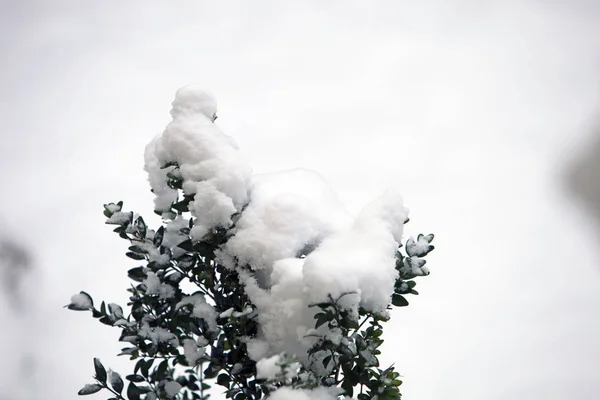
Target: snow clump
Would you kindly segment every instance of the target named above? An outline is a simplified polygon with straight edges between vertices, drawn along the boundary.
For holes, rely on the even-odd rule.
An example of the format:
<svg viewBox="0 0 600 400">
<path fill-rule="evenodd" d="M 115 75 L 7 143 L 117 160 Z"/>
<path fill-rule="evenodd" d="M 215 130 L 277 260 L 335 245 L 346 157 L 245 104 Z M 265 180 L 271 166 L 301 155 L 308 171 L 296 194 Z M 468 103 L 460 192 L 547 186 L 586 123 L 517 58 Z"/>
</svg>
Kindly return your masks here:
<svg viewBox="0 0 600 400">
<path fill-rule="evenodd" d="M 275 261 L 293 257 L 300 257 L 306 255 L 326 237 L 351 225 L 352 219 L 341 202 L 325 180 L 318 173 L 304 169 L 296 169 L 288 171 L 253 176 L 250 181 L 250 202 L 238 221 L 234 230 L 234 236 L 227 242 L 221 255 L 222 262 L 226 265 L 248 265 L 254 270 L 267 270 L 269 274 Z"/>
<path fill-rule="evenodd" d="M 178 201 L 178 190 L 169 186 L 169 182 L 174 177 L 181 180 L 184 194 L 195 196 L 188 209 L 196 219 L 191 233 L 192 237 L 198 240 L 216 227 L 227 227 L 232 224 L 231 217 L 248 203 L 248 180 L 251 174 L 251 168 L 240 153 L 234 140 L 222 132 L 214 123 L 217 109 L 214 97 L 197 85 L 189 85 L 178 90 L 170 112 L 173 118 L 163 133 L 148 144 L 145 151 L 145 166 L 151 187 L 155 195 L 155 210 L 162 213 L 165 218 L 169 218 L 169 211 L 172 204 Z"/>
<path fill-rule="evenodd" d="M 216 116 L 216 100 L 195 84 L 178 90 L 170 112 L 173 118 L 161 135 L 147 145 L 145 155 L 145 166 L 155 198 L 155 209 L 168 220 L 164 245 L 173 248 L 186 237 L 179 232 L 188 225 L 186 220 L 169 212 L 173 203 L 180 201 L 172 182 L 180 182 L 185 196 L 194 197 L 188 208 L 195 219 L 190 234 L 193 240 L 200 240 L 214 228 L 231 228 L 229 240 L 217 251 L 217 261 L 228 268 L 236 269 L 255 310 L 249 309 L 243 312 L 256 312 L 260 331 L 257 337 L 247 339 L 247 347 L 250 357 L 257 361 L 260 376 L 272 377 L 282 353 L 294 357 L 305 365 L 308 361 L 308 350 L 316 339 L 310 335 L 315 326 L 314 315 L 316 311 L 310 304 L 342 298 L 339 303 L 357 318 L 359 307 L 378 314 L 386 314 L 397 278 L 396 257 L 408 213 L 398 192 L 389 191 L 365 207 L 356 217 L 352 218 L 326 181 L 314 172 L 302 169 L 252 176 L 250 167 L 240 153 L 234 140 L 222 132 L 214 123 Z M 205 320 L 211 329 L 216 329 L 216 318 L 238 318 L 233 309 L 218 314 L 201 293 L 186 297 L 176 306 L 178 310 L 190 304 L 192 315 Z M 281 387 L 270 396 L 274 400 L 328 400 L 336 396 L 325 390 L 294 390 Z M 184 353 L 191 365 L 205 352 L 202 346 L 190 339 L 184 342 Z M 150 273 L 144 282 L 150 293 L 166 298 L 171 296 Z M 324 324 L 318 334 L 335 339 L 340 333 L 330 332 Z M 171 340 L 155 332 L 145 332 L 151 340 Z M 417 251 L 425 251 L 425 243 L 418 240 Z M 415 263 L 410 268 L 423 272 L 423 268 Z"/>
</svg>

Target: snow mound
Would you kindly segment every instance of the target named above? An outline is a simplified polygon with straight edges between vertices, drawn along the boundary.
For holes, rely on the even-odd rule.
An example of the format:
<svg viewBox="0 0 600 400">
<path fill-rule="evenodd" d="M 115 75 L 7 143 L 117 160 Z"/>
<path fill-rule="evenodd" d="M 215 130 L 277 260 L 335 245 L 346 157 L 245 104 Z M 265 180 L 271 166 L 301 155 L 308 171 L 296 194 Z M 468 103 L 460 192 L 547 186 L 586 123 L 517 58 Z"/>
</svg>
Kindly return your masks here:
<svg viewBox="0 0 600 400">
<path fill-rule="evenodd" d="M 318 245 L 325 237 L 349 226 L 353 222 L 343 205 L 325 180 L 315 172 L 303 169 L 297 169 L 252 177 L 250 185 L 250 202 L 237 223 L 234 236 L 229 240 L 224 249 L 224 259 L 234 259 L 239 265 L 248 265 L 255 270 L 267 269 L 269 272 L 276 260 L 305 255 Z"/>
<path fill-rule="evenodd" d="M 330 296 L 336 300 L 346 293 L 354 293 L 342 297 L 340 303 L 358 317 L 358 307 L 384 315 L 393 293 L 397 276 L 395 256 L 402 236 L 403 225 L 409 211 L 403 207 L 402 197 L 394 192 L 388 192 L 365 207 L 359 214 L 352 225 L 329 235 L 305 258 L 285 258 L 274 262 L 270 276 L 268 289 L 261 287 L 254 276 L 241 274 L 248 295 L 259 311 L 260 335 L 252 345 L 262 350 L 256 354 L 257 359 L 280 353 L 293 354 L 303 363 L 307 363 L 307 351 L 315 341 L 309 334 L 314 327 L 315 308 L 309 308 L 309 304 L 328 301 Z"/>
<path fill-rule="evenodd" d="M 352 228 L 329 237 L 312 253 L 307 257 L 303 266 L 303 275 L 307 294 L 311 302 L 325 301 L 330 294 L 335 300 L 345 293 L 356 293 L 356 296 L 344 296 L 342 303 L 357 313 L 357 305 L 374 312 L 384 313 L 394 292 L 394 284 L 397 276 L 395 255 L 402 238 L 403 226 L 409 211 L 404 208 L 402 198 L 398 193 L 388 192 L 365 207 L 356 218 Z"/>
<path fill-rule="evenodd" d="M 204 319 L 212 330 L 216 330 L 217 318 L 234 318 L 256 311 L 259 325 L 259 335 L 247 339 L 248 354 L 259 363 L 262 376 L 271 377 L 276 373 L 280 354 L 292 355 L 305 365 L 308 361 L 308 350 L 315 341 L 315 308 L 309 304 L 337 300 L 357 318 L 360 307 L 374 313 L 385 314 L 390 303 L 398 273 L 396 269 L 396 253 L 399 247 L 408 213 L 399 194 L 391 190 L 368 205 L 353 219 L 347 212 L 344 206 L 324 179 L 313 171 L 302 169 L 252 176 L 250 167 L 240 153 L 237 144 L 214 124 L 217 108 L 214 98 L 196 84 L 178 90 L 171 112 L 173 119 L 162 134 L 147 145 L 145 155 L 145 166 L 155 197 L 155 208 L 168 220 L 164 246 L 172 247 L 186 238 L 180 231 L 187 226 L 187 220 L 169 213 L 174 202 L 178 202 L 178 184 L 188 199 L 193 197 L 188 208 L 195 219 L 190 235 L 198 241 L 215 228 L 228 228 L 232 235 L 217 252 L 217 262 L 236 270 L 255 309 L 249 308 L 241 312 L 230 309 L 218 314 L 201 293 L 186 297 L 175 308 L 185 307 L 195 317 Z M 314 391 L 292 391 L 282 388 L 272 394 L 273 399 L 330 398 L 330 393 Z M 144 281 L 148 293 L 164 299 L 172 295 L 151 272 Z M 184 343 L 185 355 L 191 365 L 204 354 L 203 345 L 190 340 Z M 335 342 L 341 340 L 339 332 L 327 331 L 327 326 L 322 325 L 317 332 Z M 155 331 L 147 331 L 147 337 L 154 341 L 167 341 L 173 339 Z M 85 299 L 77 297 L 73 300 L 86 305 Z M 417 250 L 424 250 L 425 244 L 419 242 Z"/>
<path fill-rule="evenodd" d="M 192 214 L 196 219 L 191 235 L 195 239 L 200 239 L 214 228 L 221 227 L 228 228 L 232 223 L 231 216 L 241 210 L 248 201 L 248 180 L 251 174 L 251 168 L 240 153 L 234 140 L 222 132 L 214 123 L 216 112 L 216 102 L 210 94 L 196 85 L 190 85 L 178 90 L 171 111 L 174 120 L 168 124 L 164 132 L 148 144 L 145 151 L 145 169 L 148 173 L 150 185 L 155 195 L 155 210 L 162 213 L 168 219 L 170 206 L 178 200 L 178 192 L 168 184 L 174 177 L 181 180 L 184 195 L 195 195 L 189 207 Z M 175 165 L 164 167 L 175 162 Z"/>
</svg>

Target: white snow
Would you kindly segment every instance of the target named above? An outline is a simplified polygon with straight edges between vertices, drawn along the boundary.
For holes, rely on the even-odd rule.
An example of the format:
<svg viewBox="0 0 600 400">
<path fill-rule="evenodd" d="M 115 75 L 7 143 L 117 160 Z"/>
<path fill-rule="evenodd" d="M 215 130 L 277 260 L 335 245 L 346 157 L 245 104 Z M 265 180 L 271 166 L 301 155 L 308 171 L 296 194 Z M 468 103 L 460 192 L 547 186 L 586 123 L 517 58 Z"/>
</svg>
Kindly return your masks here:
<svg viewBox="0 0 600 400">
<path fill-rule="evenodd" d="M 424 276 L 429 274 L 429 269 L 424 265 L 426 261 L 416 256 L 411 257 L 405 257 L 403 260 L 401 271 L 408 274 L 412 274 L 418 276 Z"/>
<path fill-rule="evenodd" d="M 411 250 L 418 255 L 426 253 L 430 246 L 430 243 L 425 235 L 419 235 L 416 241 L 412 236 L 407 242 L 407 250 Z"/>
<path fill-rule="evenodd" d="M 250 357 L 257 361 L 266 356 L 281 353 L 296 355 L 301 362 L 305 362 L 307 358 L 306 350 L 314 343 L 316 339 L 305 337 L 308 330 L 314 327 L 314 309 L 308 307 L 308 303 L 304 291 L 302 272 L 303 259 L 286 259 L 275 262 L 271 276 L 272 285 L 270 290 L 261 288 L 255 280 L 247 274 L 240 274 L 248 295 L 257 309 L 261 336 L 253 339 L 252 346 L 248 346 Z"/>
<path fill-rule="evenodd" d="M 107 218 L 106 223 L 108 224 L 112 224 L 121 225 L 132 220 L 133 214 L 132 212 L 127 212 L 117 211 L 112 214 L 111 217 Z"/>
<path fill-rule="evenodd" d="M 147 272 L 147 277 L 143 281 L 147 288 L 146 293 L 148 295 L 158 295 L 159 298 L 165 300 L 173 297 L 175 293 L 174 289 L 171 285 L 161 282 L 154 272 Z"/>
<path fill-rule="evenodd" d="M 184 354 L 188 363 L 190 367 L 194 367 L 200 359 L 204 356 L 205 352 L 205 347 L 198 346 L 198 342 L 192 339 L 185 339 L 183 342 Z"/>
<path fill-rule="evenodd" d="M 219 318 L 227 318 L 231 317 L 234 311 L 234 308 L 230 308 L 225 311 L 219 314 Z"/>
<path fill-rule="evenodd" d="M 402 237 L 403 225 L 409 212 L 404 208 L 402 198 L 398 193 L 388 192 L 364 208 L 358 215 L 352 228 L 327 238 L 317 249 L 306 258 L 303 267 L 303 275 L 307 294 L 311 302 L 325 301 L 330 294 L 335 300 L 345 293 L 354 292 L 357 296 L 344 296 L 341 303 L 356 312 L 358 304 L 369 311 L 384 313 L 393 293 L 395 280 L 397 276 L 395 255 Z"/>
<path fill-rule="evenodd" d="M 77 294 L 76 294 L 71 297 L 70 304 L 78 308 L 79 309 L 90 309 L 93 307 L 93 303 L 91 297 L 85 293 L 81 292 Z"/>
<path fill-rule="evenodd" d="M 197 318 L 202 319 L 205 321 L 211 331 L 215 331 L 218 329 L 216 321 L 218 314 L 213 307 L 213 306 L 207 303 L 205 298 L 203 294 L 197 293 L 182 299 L 176 306 L 176 309 L 180 309 L 182 307 L 186 305 L 192 305 L 193 309 L 191 315 Z"/>
<path fill-rule="evenodd" d="M 200 239 L 214 227 L 228 227 L 232 222 L 230 217 L 248 202 L 247 182 L 252 170 L 240 153 L 234 140 L 224 134 L 213 122 L 216 111 L 216 102 L 213 97 L 197 85 L 190 85 L 178 90 L 172 108 L 173 121 L 168 124 L 163 134 L 156 138 L 147 145 L 145 153 L 145 168 L 148 173 L 150 183 L 155 195 L 155 210 L 165 213 L 177 198 L 177 192 L 167 186 L 167 174 L 175 167 L 160 168 L 170 162 L 177 162 L 179 166 L 178 172 L 183 180 L 183 189 L 185 194 L 195 194 L 194 200 L 190 205 L 190 210 L 196 219 L 191 235 L 196 239 Z"/>
<path fill-rule="evenodd" d="M 159 343 L 169 342 L 172 346 L 178 346 L 178 341 L 176 335 L 160 327 L 150 327 L 147 322 L 144 322 L 138 332 L 139 336 L 145 339 L 151 340 L 155 345 Z"/>
<path fill-rule="evenodd" d="M 275 261 L 286 258 L 295 257 L 303 250 L 315 247 L 327 236 L 349 226 L 352 220 L 340 201 L 324 179 L 315 172 L 303 168 L 288 171 L 262 175 L 252 177 L 250 187 L 250 202 L 237 223 L 234 235 L 225 246 L 225 255 L 235 259 L 240 264 L 247 264 L 256 270 L 263 269 L 271 269 Z"/>
<path fill-rule="evenodd" d="M 281 387 L 272 393 L 269 397 L 270 400 L 337 400 L 338 391 L 334 388 L 319 387 L 311 390 L 303 389 L 293 389 L 289 387 Z"/>
<path fill-rule="evenodd" d="M 165 229 L 163 240 L 161 245 L 170 248 L 171 251 L 174 258 L 176 258 L 184 254 L 186 252 L 182 249 L 176 246 L 188 239 L 188 235 L 181 233 L 181 229 L 188 228 L 189 224 L 189 220 L 182 216 L 178 215 L 175 219 L 168 222 Z"/>
<path fill-rule="evenodd" d="M 191 84 L 181 88 L 177 91 L 175 99 L 172 104 L 171 114 L 174 119 L 183 115 L 195 115 L 200 114 L 211 120 L 211 122 L 214 121 L 217 111 L 217 103 L 215 97 L 209 92 L 202 87 L 196 84 Z"/>
<path fill-rule="evenodd" d="M 105 207 L 109 212 L 114 213 L 120 211 L 121 211 L 121 206 L 117 204 L 113 203 L 108 203 L 110 204 L 106 204 Z"/>
<path fill-rule="evenodd" d="M 181 390 L 182 386 L 178 382 L 172 381 L 168 382 L 164 384 L 164 389 L 166 394 L 168 398 L 172 398 Z"/>
<path fill-rule="evenodd" d="M 370 344 L 366 349 L 362 350 L 359 352 L 361 356 L 361 357 L 365 359 L 365 365 L 368 366 L 376 366 L 377 364 L 377 359 L 373 353 L 372 353 L 375 349 L 374 345 Z"/>
<path fill-rule="evenodd" d="M 249 350 L 250 356 L 257 361 L 274 354 L 284 353 L 295 355 L 303 363 L 308 363 L 307 350 L 318 339 L 313 336 L 325 336 L 334 343 L 340 343 L 343 339 L 338 330 L 328 331 L 325 325 L 314 331 L 314 316 L 316 309 L 308 307 L 310 303 L 327 301 L 330 294 L 335 300 L 346 292 L 354 293 L 342 297 L 339 303 L 351 310 L 356 318 L 359 306 L 384 315 L 394 290 L 394 284 L 397 277 L 395 254 L 398 248 L 407 211 L 403 206 L 402 199 L 397 193 L 388 192 L 364 208 L 356 218 L 353 225 L 330 235 L 305 258 L 287 258 L 274 261 L 269 278 L 270 287 L 264 289 L 251 274 L 241 272 L 240 276 L 253 303 L 257 307 L 260 335 L 252 340 Z M 312 362 L 324 373 L 328 372 L 313 358 Z"/>
<path fill-rule="evenodd" d="M 260 374 L 271 377 L 280 354 L 290 354 L 305 364 L 308 360 L 307 350 L 318 339 L 308 334 L 314 327 L 315 308 L 308 308 L 310 303 L 327 301 L 331 295 L 335 300 L 344 295 L 339 303 L 357 317 L 359 305 L 370 311 L 384 314 L 390 302 L 397 276 L 395 255 L 402 237 L 403 227 L 408 211 L 404 208 L 401 196 L 395 192 L 388 192 L 364 208 L 356 218 L 352 218 L 327 182 L 315 172 L 303 169 L 253 176 L 233 139 L 223 134 L 214 123 L 216 104 L 213 97 L 194 84 L 178 90 L 171 112 L 173 119 L 164 132 L 147 146 L 145 160 L 150 183 L 156 195 L 155 207 L 168 220 L 163 245 L 173 248 L 188 237 L 180 230 L 189 226 L 186 218 L 165 213 L 177 198 L 177 192 L 166 186 L 167 174 L 183 179 L 182 187 L 185 194 L 195 196 L 189 208 L 195 219 L 190 236 L 197 241 L 214 228 L 232 226 L 232 215 L 243 210 L 232 231 L 233 235 L 217 253 L 218 261 L 229 268 L 237 268 L 248 295 L 256 308 L 237 312 L 230 308 L 219 315 L 200 293 L 190 296 L 178 303 L 177 308 L 189 304 L 193 306 L 192 315 L 204 319 L 212 330 L 216 329 L 216 318 L 239 317 L 256 311 L 260 329 L 258 336 L 247 341 L 250 356 L 260 364 Z M 144 281 L 150 294 L 166 296 L 157 277 L 151 271 Z M 315 334 L 337 343 L 344 340 L 338 331 L 329 332 L 325 324 Z M 197 356 L 195 342 L 185 341 L 184 348 L 188 362 Z M 177 162 L 179 167 L 160 168 L 170 162 Z M 148 248 L 149 258 L 156 257 L 156 251 Z M 238 267 L 251 266 L 253 274 Z"/>
<path fill-rule="evenodd" d="M 290 380 L 297 376 L 301 365 L 283 354 L 278 354 L 273 356 L 264 358 L 259 360 L 256 365 L 257 371 L 257 378 L 260 379 L 272 380 L 279 379 Z"/>
<path fill-rule="evenodd" d="M 111 314 L 117 319 L 122 319 L 124 318 L 123 311 L 122 307 L 117 304 L 113 303 L 109 303 L 108 306 L 108 308 Z"/>
<path fill-rule="evenodd" d="M 249 357 L 253 360 L 257 361 L 263 358 L 268 356 L 269 350 L 269 344 L 264 340 L 256 338 L 250 338 L 252 339 L 247 339 L 246 344 L 248 352 Z"/>
<path fill-rule="evenodd" d="M 256 365 L 257 373 L 256 378 L 260 379 L 274 380 L 282 371 L 282 369 L 280 365 L 281 361 L 281 355 L 274 355 L 274 356 L 262 359 L 258 361 Z"/>
<path fill-rule="evenodd" d="M 250 314 L 254 311 L 252 307 L 248 306 L 241 312 L 234 311 L 231 315 L 235 318 L 239 318 Z"/>
<path fill-rule="evenodd" d="M 148 260 L 151 262 L 155 262 L 159 265 L 165 265 L 169 263 L 170 259 L 167 253 L 161 254 L 159 250 L 154 245 L 147 232 L 147 238 L 144 240 L 132 240 L 132 245 L 139 247 L 148 254 Z M 175 221 L 170 221 L 165 231 L 169 231 L 169 225 Z M 149 231 L 153 237 L 154 233 L 155 232 Z"/>
</svg>

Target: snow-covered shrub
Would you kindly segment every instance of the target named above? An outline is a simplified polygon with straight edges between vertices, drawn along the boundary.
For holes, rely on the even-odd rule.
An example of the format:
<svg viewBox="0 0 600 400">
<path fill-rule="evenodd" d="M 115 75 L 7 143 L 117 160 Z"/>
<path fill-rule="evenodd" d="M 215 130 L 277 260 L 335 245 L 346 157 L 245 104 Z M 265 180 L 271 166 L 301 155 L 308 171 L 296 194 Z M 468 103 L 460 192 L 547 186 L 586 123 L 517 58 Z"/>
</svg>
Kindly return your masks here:
<svg viewBox="0 0 600 400">
<path fill-rule="evenodd" d="M 400 195 L 390 191 L 364 208 L 355 219 L 351 217 L 323 179 L 311 171 L 297 170 L 253 177 L 234 140 L 222 133 L 216 124 L 216 101 L 199 87 L 188 86 L 178 90 L 171 113 L 174 120 L 146 148 L 145 161 L 157 213 L 163 217 L 162 226 L 152 231 L 142 217 L 123 209 L 123 202 L 105 204 L 106 223 L 116 225 L 115 232 L 129 243 L 128 257 L 141 263 L 127 272 L 132 283 L 127 311 L 117 304 L 104 302 L 96 309 L 92 297 L 83 291 L 73 296 L 67 308 L 91 312 L 100 322 L 121 329 L 122 354 L 136 361 L 132 374 L 126 375 L 127 385 L 117 372 L 108 372 L 98 359 L 94 359 L 95 383 L 85 385 L 78 394 L 87 395 L 106 389 L 113 399 L 208 399 L 211 384 L 224 386 L 227 399 L 254 400 L 267 396 L 275 400 L 355 398 L 359 399 L 400 399 L 398 374 L 392 366 L 381 370 L 378 359 L 383 323 L 389 319 L 391 306 L 408 306 L 405 295 L 416 294 L 414 278 L 430 274 L 423 259 L 432 249 L 433 235 L 420 235 L 401 246 L 403 226 L 409 220 Z"/>
</svg>

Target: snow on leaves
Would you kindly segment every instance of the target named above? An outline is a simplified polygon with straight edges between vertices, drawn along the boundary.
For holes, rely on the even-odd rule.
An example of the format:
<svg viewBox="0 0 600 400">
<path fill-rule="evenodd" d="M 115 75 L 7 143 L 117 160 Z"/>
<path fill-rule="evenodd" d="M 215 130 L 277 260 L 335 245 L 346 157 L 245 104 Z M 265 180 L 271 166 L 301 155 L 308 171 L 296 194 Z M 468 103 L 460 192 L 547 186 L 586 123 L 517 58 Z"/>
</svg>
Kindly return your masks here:
<svg viewBox="0 0 600 400">
<path fill-rule="evenodd" d="M 414 278 L 429 274 L 424 257 L 433 250 L 433 235 L 421 235 L 401 245 L 403 229 L 408 217 L 400 195 L 390 191 L 364 208 L 355 219 L 351 217 L 323 179 L 309 170 L 296 170 L 253 177 L 234 141 L 215 126 L 216 104 L 213 97 L 195 85 L 178 90 L 171 113 L 174 121 L 146 147 L 145 166 L 155 199 L 155 212 L 164 218 L 157 230 L 150 230 L 142 217 L 123 209 L 123 202 L 105 204 L 106 224 L 116 225 L 114 232 L 129 243 L 126 255 L 137 264 L 126 272 L 131 281 L 127 308 L 103 302 L 96 309 L 91 296 L 84 291 L 72 296 L 68 309 L 91 312 L 101 323 L 121 329 L 122 354 L 136 361 L 133 373 L 125 376 L 127 385 L 117 372 L 107 371 L 98 359 L 94 359 L 95 382 L 84 386 L 78 394 L 85 395 L 107 389 L 112 399 L 147 400 L 161 399 L 206 400 L 213 384 L 223 387 L 227 398 L 238 400 L 256 400 L 268 396 L 274 400 L 330 400 L 348 396 L 359 400 L 400 398 L 398 373 L 391 367 L 380 370 L 379 359 L 384 324 L 390 317 L 390 308 L 408 306 L 407 295 L 417 295 Z"/>
</svg>

